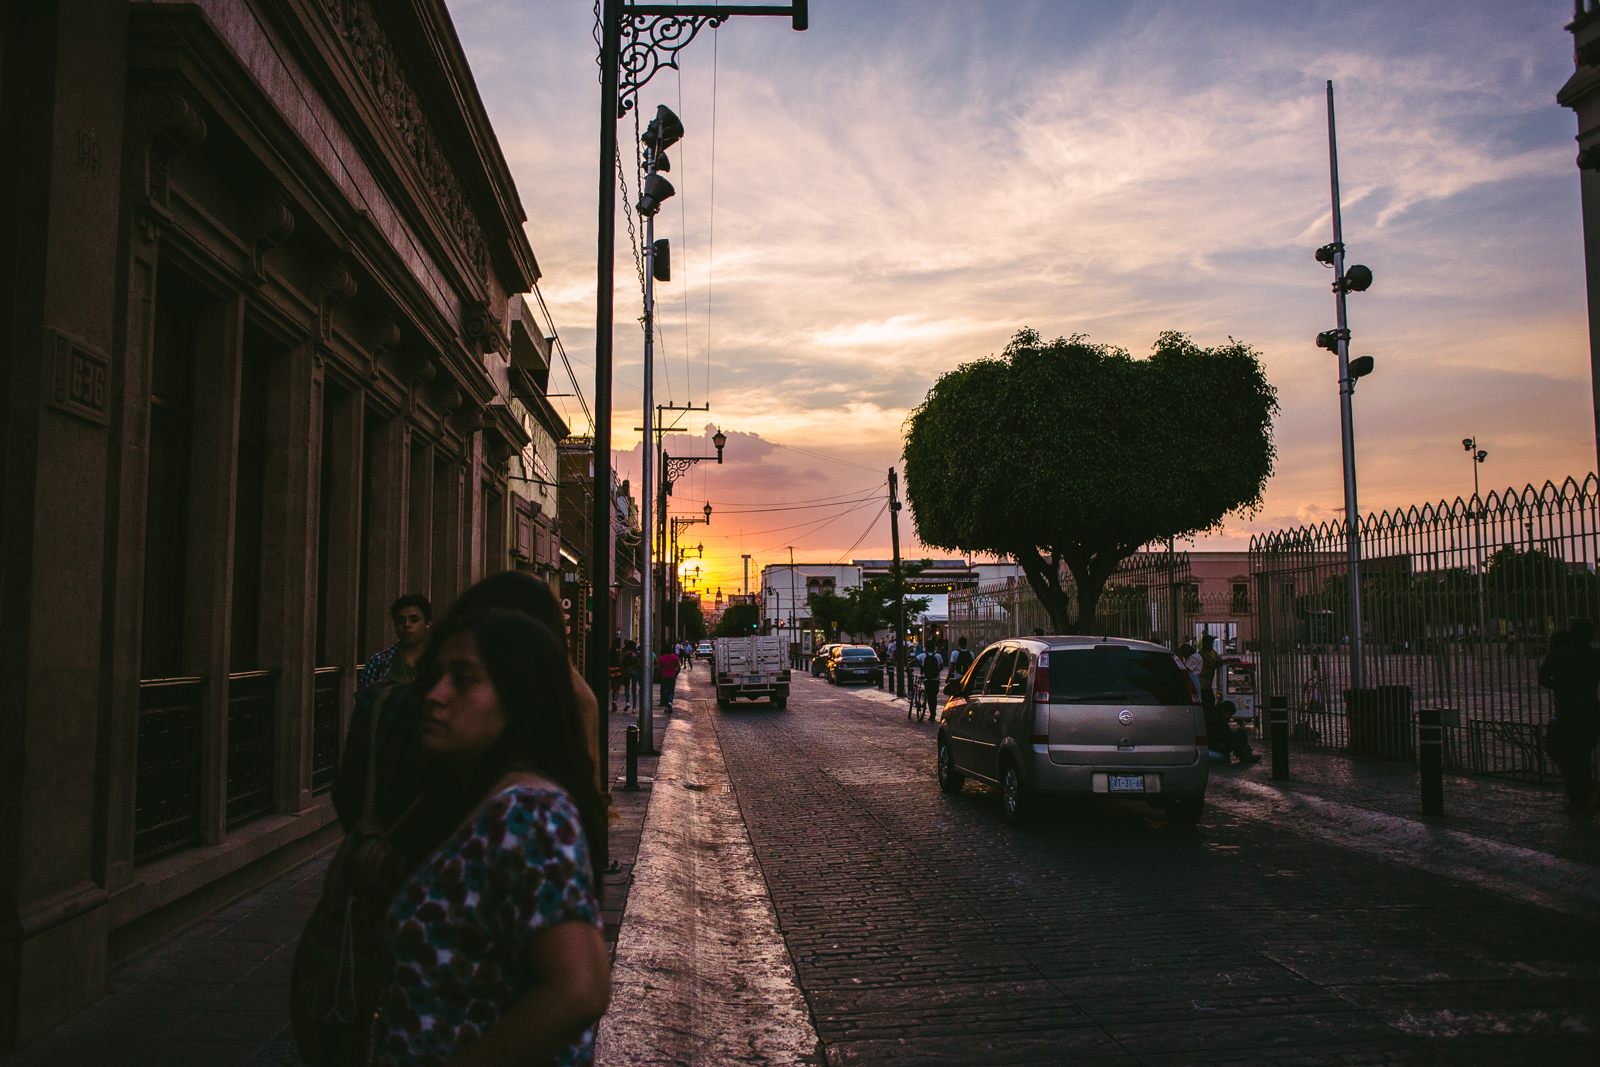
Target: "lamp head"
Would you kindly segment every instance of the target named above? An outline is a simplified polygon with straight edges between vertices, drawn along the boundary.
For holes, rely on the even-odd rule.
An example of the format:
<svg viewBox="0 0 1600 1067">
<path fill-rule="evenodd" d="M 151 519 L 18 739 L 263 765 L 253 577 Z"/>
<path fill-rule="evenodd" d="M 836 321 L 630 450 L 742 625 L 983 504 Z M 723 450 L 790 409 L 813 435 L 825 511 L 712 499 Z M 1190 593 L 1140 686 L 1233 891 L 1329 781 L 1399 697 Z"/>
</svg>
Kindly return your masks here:
<svg viewBox="0 0 1600 1067">
<path fill-rule="evenodd" d="M 1475 439 L 1471 438 L 1462 439 L 1463 449 L 1469 452 L 1473 450 L 1475 443 Z"/>
<path fill-rule="evenodd" d="M 1347 292 L 1365 292 L 1373 282 L 1373 274 L 1371 269 L 1361 264 L 1350 266 L 1346 271 L 1342 283 Z"/>
<path fill-rule="evenodd" d="M 640 138 L 656 155 L 677 143 L 684 136 L 685 130 L 681 121 L 672 110 L 663 104 L 658 106 L 655 118 L 650 121 Z"/>
<path fill-rule="evenodd" d="M 675 190 L 667 179 L 658 174 L 650 174 L 644 181 L 640 197 L 635 208 L 641 216 L 648 217 L 654 216 L 659 210 L 662 203 L 675 194 Z"/>
<path fill-rule="evenodd" d="M 1348 365 L 1350 377 L 1354 380 L 1372 373 L 1374 366 L 1373 356 L 1362 356 L 1351 360 Z"/>
<path fill-rule="evenodd" d="M 1488 454 L 1486 450 L 1479 450 L 1475 455 L 1476 462 L 1483 463 L 1486 459 Z"/>
<path fill-rule="evenodd" d="M 718 428 L 712 439 L 717 452 L 717 461 L 720 465 L 723 461 L 723 451 L 727 441 L 726 435 Z"/>
<path fill-rule="evenodd" d="M 705 521 L 709 524 L 712 511 L 712 507 L 708 502 L 703 509 L 705 517 Z"/>
</svg>

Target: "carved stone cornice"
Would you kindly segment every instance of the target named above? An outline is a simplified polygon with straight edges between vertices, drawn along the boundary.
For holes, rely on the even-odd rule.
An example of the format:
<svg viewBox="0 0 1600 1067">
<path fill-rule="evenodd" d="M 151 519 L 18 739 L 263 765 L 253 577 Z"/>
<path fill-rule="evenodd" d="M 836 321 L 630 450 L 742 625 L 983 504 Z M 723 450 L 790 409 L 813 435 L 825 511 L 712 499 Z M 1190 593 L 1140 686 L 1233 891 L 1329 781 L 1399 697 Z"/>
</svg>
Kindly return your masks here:
<svg viewBox="0 0 1600 1067">
<path fill-rule="evenodd" d="M 330 261 L 323 264 L 317 274 L 315 282 L 318 316 L 317 343 L 319 349 L 325 351 L 332 347 L 334 328 L 334 310 L 338 305 L 352 300 L 357 293 L 357 284 L 354 278 L 342 264 L 336 261 Z"/>
<path fill-rule="evenodd" d="M 481 279 L 488 279 L 489 255 L 483 232 L 455 170 L 441 146 L 441 142 L 406 74 L 401 69 L 396 52 L 376 15 L 373 0 L 319 0 L 355 68 L 380 103 L 422 179 Z"/>
</svg>

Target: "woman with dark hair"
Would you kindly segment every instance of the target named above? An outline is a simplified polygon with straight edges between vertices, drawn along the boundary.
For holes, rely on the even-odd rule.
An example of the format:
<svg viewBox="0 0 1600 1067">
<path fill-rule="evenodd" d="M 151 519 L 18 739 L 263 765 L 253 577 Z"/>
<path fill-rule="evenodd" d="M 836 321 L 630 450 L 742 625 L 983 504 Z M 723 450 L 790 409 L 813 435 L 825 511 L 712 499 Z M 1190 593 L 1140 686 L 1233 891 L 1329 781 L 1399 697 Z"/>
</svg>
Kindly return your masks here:
<svg viewBox="0 0 1600 1067">
<path fill-rule="evenodd" d="M 416 802 L 431 783 L 420 738 L 426 683 L 414 682 L 395 688 L 379 701 L 379 691 L 370 690 L 359 699 L 347 732 L 341 767 L 332 791 L 335 808 L 347 832 L 354 830 L 363 810 L 372 715 L 378 712 L 377 747 L 376 818 L 414 866 L 422 860 L 446 829 L 437 820 L 447 816 L 448 805 L 437 796 Z M 547 584 L 524 572 L 506 571 L 487 577 L 465 591 L 433 630 L 430 643 L 417 668 L 423 677 L 429 676 L 444 634 L 464 619 L 498 609 L 519 611 L 540 622 L 553 635 L 565 634 L 566 621 L 559 602 Z M 604 793 L 604 784 L 598 781 L 599 747 L 599 702 L 574 667 L 568 670 L 598 788 Z"/>
<path fill-rule="evenodd" d="M 399 889 L 389 912 L 386 930 L 392 966 L 390 984 L 380 1000 L 373 1033 L 374 1062 L 382 1067 L 417 1067 L 536 1063 L 587 1064 L 592 1061 L 594 1026 L 610 1002 L 609 966 L 597 893 L 603 871 L 606 812 L 580 722 L 564 647 L 544 624 L 519 611 L 493 610 L 476 617 L 453 616 L 438 628 L 432 649 L 420 740 L 432 767 L 459 785 L 461 822 Z"/>
</svg>

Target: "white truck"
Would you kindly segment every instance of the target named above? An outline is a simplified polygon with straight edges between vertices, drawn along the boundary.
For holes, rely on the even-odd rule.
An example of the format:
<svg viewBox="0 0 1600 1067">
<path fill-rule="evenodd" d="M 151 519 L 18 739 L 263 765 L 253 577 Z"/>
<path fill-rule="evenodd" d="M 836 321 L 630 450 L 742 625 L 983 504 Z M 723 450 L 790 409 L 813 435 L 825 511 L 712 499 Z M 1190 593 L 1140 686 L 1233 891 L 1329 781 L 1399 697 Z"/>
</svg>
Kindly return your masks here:
<svg viewBox="0 0 1600 1067">
<path fill-rule="evenodd" d="M 716 638 L 713 664 L 718 706 L 726 709 L 734 700 L 742 698 L 757 699 L 763 697 L 769 698 L 773 707 L 782 708 L 786 706 L 791 680 L 786 654 L 785 636 L 775 634 Z"/>
</svg>

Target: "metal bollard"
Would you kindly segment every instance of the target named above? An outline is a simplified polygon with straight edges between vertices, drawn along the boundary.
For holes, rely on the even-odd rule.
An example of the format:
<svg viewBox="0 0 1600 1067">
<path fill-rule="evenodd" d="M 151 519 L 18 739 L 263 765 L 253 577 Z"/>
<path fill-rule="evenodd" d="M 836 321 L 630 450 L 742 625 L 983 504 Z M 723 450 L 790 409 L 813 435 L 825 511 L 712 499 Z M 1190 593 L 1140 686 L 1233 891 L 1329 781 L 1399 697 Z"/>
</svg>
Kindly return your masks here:
<svg viewBox="0 0 1600 1067">
<path fill-rule="evenodd" d="M 879 691 L 883 691 L 885 687 L 885 675 L 884 670 L 880 669 L 879 675 L 877 681 L 877 687 Z"/>
<path fill-rule="evenodd" d="M 1287 697 L 1271 696 L 1269 705 L 1272 761 L 1272 779 L 1281 781 L 1290 779 L 1288 753 L 1289 727 Z"/>
<path fill-rule="evenodd" d="M 1422 813 L 1426 815 L 1443 815 L 1442 746 L 1442 731 L 1439 708 L 1421 708 L 1420 713 L 1419 735 L 1420 749 L 1420 776 Z"/>
<path fill-rule="evenodd" d="M 638 754 L 640 733 L 637 725 L 631 725 L 626 728 L 626 777 L 624 791 L 637 791 L 639 787 L 637 777 Z"/>
</svg>

